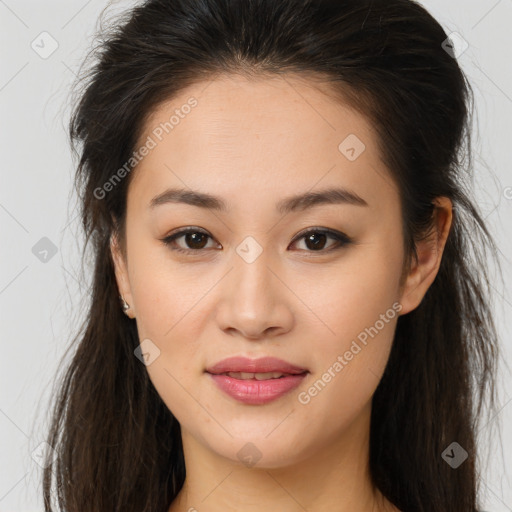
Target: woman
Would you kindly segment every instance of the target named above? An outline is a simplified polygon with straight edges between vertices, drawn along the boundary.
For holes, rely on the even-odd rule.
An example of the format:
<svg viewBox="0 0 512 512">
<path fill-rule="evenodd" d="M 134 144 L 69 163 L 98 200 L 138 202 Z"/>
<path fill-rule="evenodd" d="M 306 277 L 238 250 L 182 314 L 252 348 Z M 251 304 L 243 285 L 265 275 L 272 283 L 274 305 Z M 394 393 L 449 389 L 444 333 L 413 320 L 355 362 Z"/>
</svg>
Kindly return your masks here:
<svg viewBox="0 0 512 512">
<path fill-rule="evenodd" d="M 465 189 L 470 87 L 450 48 L 448 35 L 424 8 L 412 1 L 244 0 L 149 0 L 129 12 L 98 45 L 95 62 L 72 116 L 70 132 L 80 156 L 77 173 L 85 232 L 94 249 L 93 301 L 57 399 L 48 443 L 60 454 L 44 473 L 45 508 L 51 511 L 52 475 L 56 475 L 58 506 L 68 511 L 300 511 L 304 510 L 466 512 L 479 510 L 476 423 L 486 398 L 493 407 L 497 341 L 488 300 L 485 248 L 496 249 L 483 221 Z"/>
</svg>

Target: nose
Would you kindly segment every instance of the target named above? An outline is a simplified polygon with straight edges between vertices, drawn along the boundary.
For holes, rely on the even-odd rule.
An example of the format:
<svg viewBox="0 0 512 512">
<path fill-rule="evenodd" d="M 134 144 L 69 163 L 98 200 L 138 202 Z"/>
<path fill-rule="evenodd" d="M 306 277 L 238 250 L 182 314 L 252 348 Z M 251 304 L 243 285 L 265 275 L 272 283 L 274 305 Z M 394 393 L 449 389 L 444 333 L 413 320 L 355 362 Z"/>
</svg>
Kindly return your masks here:
<svg viewBox="0 0 512 512">
<path fill-rule="evenodd" d="M 286 280 L 278 268 L 271 268 L 264 252 L 255 260 L 249 263 L 242 258 L 235 256 L 234 267 L 226 278 L 221 294 L 216 317 L 220 328 L 228 334 L 254 340 L 259 340 L 277 336 L 288 332 L 293 326 L 294 321 L 293 308 L 293 294 L 287 286 Z"/>
</svg>

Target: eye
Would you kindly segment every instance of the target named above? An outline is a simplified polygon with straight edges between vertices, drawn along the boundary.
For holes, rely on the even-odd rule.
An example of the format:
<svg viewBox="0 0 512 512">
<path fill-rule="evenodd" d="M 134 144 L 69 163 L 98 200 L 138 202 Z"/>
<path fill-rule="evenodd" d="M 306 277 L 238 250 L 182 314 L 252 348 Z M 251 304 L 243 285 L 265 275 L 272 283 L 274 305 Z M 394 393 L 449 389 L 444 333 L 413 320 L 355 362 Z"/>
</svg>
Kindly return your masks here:
<svg viewBox="0 0 512 512">
<path fill-rule="evenodd" d="M 168 246 L 174 251 L 186 253 L 198 252 L 205 247 L 207 239 L 211 237 L 205 232 L 197 228 L 191 227 L 179 231 L 163 239 L 163 243 Z M 190 248 L 176 247 L 176 240 L 180 239 L 182 237 L 186 244 L 190 244 Z"/>
<path fill-rule="evenodd" d="M 331 230 L 320 228 L 313 228 L 299 234 L 292 242 L 293 243 L 304 239 L 308 252 L 329 252 L 333 250 L 339 249 L 353 242 L 348 236 L 343 233 Z M 207 244 L 210 235 L 198 228 L 190 227 L 179 231 L 163 239 L 162 242 L 172 250 L 184 253 L 194 253 L 198 254 Z M 330 238 L 335 241 L 334 247 L 324 248 L 326 240 Z M 176 247 L 177 241 L 182 238 L 187 247 Z"/>
<path fill-rule="evenodd" d="M 351 243 L 352 241 L 348 236 L 343 233 L 331 230 L 319 228 L 313 228 L 299 234 L 294 240 L 293 242 L 304 239 L 306 247 L 311 250 L 308 252 L 329 252 L 333 250 L 339 249 Z M 325 243 L 328 238 L 333 239 L 336 243 L 328 249 L 324 249 Z"/>
</svg>

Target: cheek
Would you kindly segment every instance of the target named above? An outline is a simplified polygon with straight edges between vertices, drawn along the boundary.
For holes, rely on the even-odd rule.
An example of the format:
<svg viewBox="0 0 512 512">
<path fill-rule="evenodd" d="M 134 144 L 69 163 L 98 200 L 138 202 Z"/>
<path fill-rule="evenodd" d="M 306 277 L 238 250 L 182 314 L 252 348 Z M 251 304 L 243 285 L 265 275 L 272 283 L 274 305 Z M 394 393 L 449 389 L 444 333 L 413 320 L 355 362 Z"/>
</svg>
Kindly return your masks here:
<svg viewBox="0 0 512 512">
<path fill-rule="evenodd" d="M 201 281 L 195 286 L 196 279 L 183 279 L 183 273 L 175 272 L 168 269 L 161 272 L 154 265 L 151 271 L 147 270 L 139 276 L 138 284 L 135 289 L 138 333 L 141 340 L 148 338 L 156 344 L 161 353 L 160 358 L 155 366 L 156 369 L 161 365 L 173 373 L 180 372 L 176 376 L 181 380 L 190 378 L 199 372 L 197 361 L 200 349 L 201 331 L 204 327 L 200 324 L 205 318 L 202 314 L 202 299 L 212 285 Z"/>
<path fill-rule="evenodd" d="M 348 428 L 354 420 L 369 403 L 380 381 L 388 360 L 393 340 L 400 305 L 392 301 L 388 290 L 383 288 L 382 294 L 370 286 L 371 295 L 367 295 L 363 289 L 337 302 L 335 310 L 330 314 L 326 311 L 322 318 L 334 332 L 333 334 L 325 328 L 317 327 L 315 332 L 311 332 L 315 349 L 311 355 L 312 365 L 315 369 L 307 385 L 298 396 L 299 409 L 303 410 L 303 417 L 307 416 L 312 431 L 321 431 L 325 439 L 336 438 L 341 430 Z"/>
<path fill-rule="evenodd" d="M 138 335 L 140 340 L 149 339 L 157 348 L 159 355 L 147 368 L 148 374 L 157 392 L 170 411 L 182 422 L 187 423 L 189 418 L 200 417 L 204 412 L 199 405 L 203 401 L 197 392 L 197 379 L 202 378 L 201 351 L 201 332 L 204 328 L 199 322 L 204 319 L 201 314 L 201 299 L 212 285 L 208 283 L 209 279 L 191 279 L 190 272 L 186 279 L 183 272 L 154 261 L 138 273 L 134 283 L 133 291 L 136 301 Z"/>
<path fill-rule="evenodd" d="M 149 345 L 158 356 L 147 367 L 149 376 L 162 399 L 171 410 L 188 410 L 194 407 L 190 397 L 184 390 L 191 388 L 190 384 L 203 371 L 198 362 L 200 333 L 202 326 L 197 323 L 198 317 L 197 312 L 201 311 L 201 299 L 212 285 L 207 277 L 193 277 L 190 272 L 185 272 L 168 258 L 163 250 L 153 245 L 153 250 L 142 249 L 143 244 L 133 247 L 129 254 L 130 282 L 136 313 L 136 324 L 140 341 L 151 340 Z"/>
<path fill-rule="evenodd" d="M 390 249 L 394 246 L 381 243 L 367 243 L 335 269 L 329 271 L 330 279 L 323 278 L 315 285 L 314 279 L 301 281 L 302 295 L 307 303 L 316 314 L 320 322 L 311 323 L 310 339 L 314 340 L 315 351 L 311 356 L 318 373 L 315 377 L 319 379 L 304 399 L 316 402 L 316 407 L 330 407 L 334 404 L 344 404 L 348 408 L 334 413 L 342 415 L 353 413 L 371 397 L 377 386 L 387 363 L 400 310 L 398 283 L 401 269 L 401 252 Z"/>
<path fill-rule="evenodd" d="M 323 328 L 317 330 L 321 334 L 319 342 L 327 345 L 334 344 L 338 348 L 343 347 L 366 328 L 370 328 L 377 322 L 382 331 L 386 331 L 379 319 L 389 310 L 388 316 L 392 319 L 397 317 L 397 304 L 392 308 L 399 298 L 399 279 L 401 271 L 402 253 L 391 248 L 396 245 L 386 243 L 382 241 L 376 240 L 368 241 L 350 250 L 334 263 L 301 275 L 300 280 L 295 280 L 296 285 L 294 289 L 315 314 Z"/>
<path fill-rule="evenodd" d="M 172 259 L 168 251 L 159 240 L 148 238 L 147 233 L 134 233 L 132 240 L 145 240 L 146 243 L 134 244 L 129 254 L 130 282 L 136 313 L 139 332 L 142 336 L 159 340 L 172 340 L 176 332 L 187 319 L 189 314 L 195 310 L 201 298 L 208 290 L 209 282 L 208 273 L 197 268 L 194 270 Z"/>
</svg>

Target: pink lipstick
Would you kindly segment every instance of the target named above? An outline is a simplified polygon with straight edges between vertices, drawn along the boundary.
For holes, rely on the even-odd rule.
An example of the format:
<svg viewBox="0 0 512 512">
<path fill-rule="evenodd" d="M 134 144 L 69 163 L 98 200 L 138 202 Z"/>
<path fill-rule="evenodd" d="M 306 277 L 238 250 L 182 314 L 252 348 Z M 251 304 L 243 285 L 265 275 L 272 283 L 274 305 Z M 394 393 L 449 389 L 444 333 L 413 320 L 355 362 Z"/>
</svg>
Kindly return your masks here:
<svg viewBox="0 0 512 512">
<path fill-rule="evenodd" d="M 255 405 L 267 403 L 284 395 L 297 387 L 309 372 L 308 370 L 279 359 L 271 357 L 265 357 L 258 359 L 250 359 L 243 357 L 233 357 L 223 360 L 205 370 L 221 390 L 233 398 L 243 403 Z"/>
</svg>

